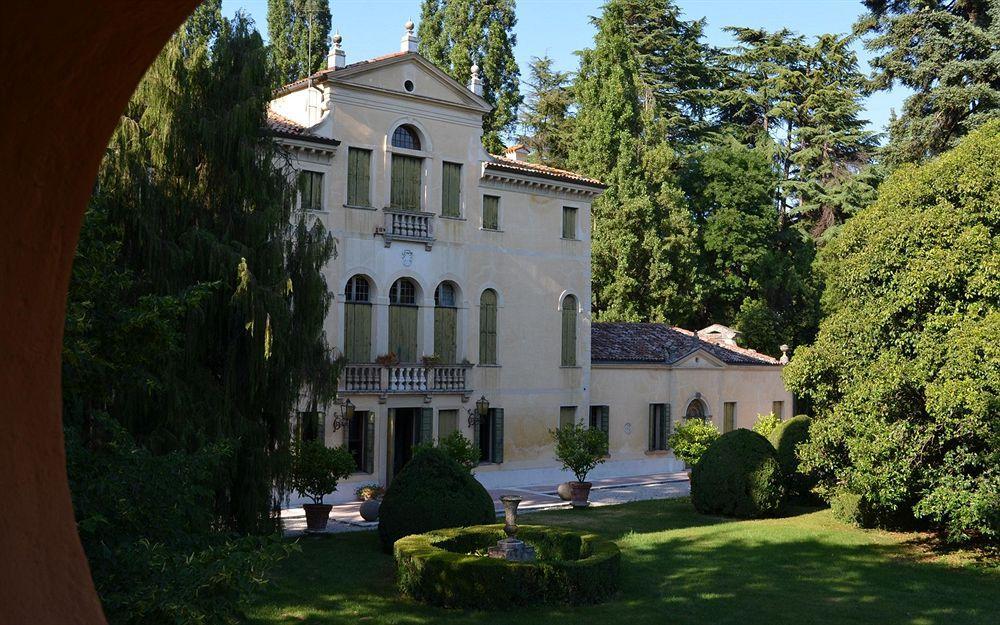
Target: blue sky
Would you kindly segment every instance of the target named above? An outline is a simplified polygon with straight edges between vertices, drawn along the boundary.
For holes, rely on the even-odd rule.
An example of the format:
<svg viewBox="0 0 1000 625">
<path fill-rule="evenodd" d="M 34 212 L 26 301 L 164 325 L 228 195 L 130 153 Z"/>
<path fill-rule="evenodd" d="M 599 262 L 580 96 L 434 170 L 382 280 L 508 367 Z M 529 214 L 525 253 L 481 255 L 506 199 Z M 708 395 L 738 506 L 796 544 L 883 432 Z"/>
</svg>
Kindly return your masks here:
<svg viewBox="0 0 1000 625">
<path fill-rule="evenodd" d="M 721 29 L 730 25 L 757 27 L 773 30 L 787 28 L 809 36 L 830 32 L 847 33 L 863 8 L 859 0 L 678 0 L 687 19 L 707 18 L 707 38 L 712 45 L 729 46 L 733 40 Z M 515 54 L 524 76 L 531 57 L 547 54 L 555 60 L 560 70 L 576 70 L 577 62 L 574 52 L 590 45 L 594 34 L 589 18 L 600 12 L 601 0 L 517 0 L 517 40 Z M 341 33 L 348 63 L 374 57 L 398 50 L 404 24 L 408 18 L 418 22 L 420 0 L 332 0 L 333 29 Z M 866 101 L 866 117 L 870 120 L 872 129 L 881 132 L 889 117 L 891 108 L 899 110 L 906 93 L 898 88 L 892 92 L 875 94 Z M 266 0 L 223 0 L 223 10 L 229 16 L 242 7 L 253 17 L 262 33 L 266 34 Z M 868 54 L 859 43 L 856 48 L 865 70 Z"/>
</svg>

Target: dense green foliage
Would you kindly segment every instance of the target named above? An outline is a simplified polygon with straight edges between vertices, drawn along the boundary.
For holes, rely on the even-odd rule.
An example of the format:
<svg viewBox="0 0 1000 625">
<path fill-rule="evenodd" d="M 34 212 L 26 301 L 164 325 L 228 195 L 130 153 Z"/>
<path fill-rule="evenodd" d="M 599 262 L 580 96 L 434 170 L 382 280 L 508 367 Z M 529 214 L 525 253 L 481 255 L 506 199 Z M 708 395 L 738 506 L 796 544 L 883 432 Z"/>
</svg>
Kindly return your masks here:
<svg viewBox="0 0 1000 625">
<path fill-rule="evenodd" d="M 267 0 L 267 23 L 270 57 L 275 66 L 274 87 L 280 86 L 310 75 L 326 67 L 327 54 L 330 47 L 331 14 L 329 0 Z"/>
<path fill-rule="evenodd" d="M 490 153 L 501 154 L 504 148 L 503 138 L 513 132 L 521 99 L 519 84 L 521 74 L 512 51 L 518 41 L 513 29 L 516 25 L 515 0 L 422 0 L 419 32 L 419 52 L 461 84 L 469 84 L 472 65 L 478 65 L 483 85 L 483 97 L 495 108 L 483 117 L 483 144 Z"/>
<path fill-rule="evenodd" d="M 777 456 L 785 481 L 786 489 L 790 495 L 806 495 L 816 483 L 815 479 L 800 472 L 797 452 L 798 446 L 809 440 L 809 430 L 812 422 L 811 418 L 805 415 L 798 415 L 780 424 L 769 434 L 768 439 L 776 450 Z"/>
<path fill-rule="evenodd" d="M 327 447 L 323 441 L 315 440 L 313 441 L 300 441 L 294 446 L 291 470 L 290 487 L 297 492 L 312 499 L 315 504 L 323 503 L 324 496 L 335 491 L 339 482 L 355 472 L 355 459 L 346 447 Z"/>
<path fill-rule="evenodd" d="M 823 300 L 828 313 L 814 345 L 800 350 L 785 371 L 789 389 L 813 403 L 817 417 L 811 428 L 811 441 L 800 450 L 804 468 L 820 475 L 822 491 L 830 499 L 841 489 L 859 497 L 864 516 L 882 524 L 914 515 L 943 527 L 953 540 L 1000 536 L 1000 374 L 995 364 L 1000 361 L 1000 291 L 997 278 L 1000 265 L 1000 188 L 1000 123 L 990 123 L 966 138 L 957 148 L 922 166 L 900 168 L 881 186 L 876 203 L 849 222 L 841 235 L 824 250 L 827 287 Z"/>
<path fill-rule="evenodd" d="M 418 600 L 440 606 L 492 610 L 549 602 L 579 605 L 598 603 L 614 596 L 619 586 L 621 553 L 618 546 L 595 535 L 536 525 L 519 525 L 518 538 L 535 547 L 537 558 L 535 562 L 514 564 L 501 559 L 488 558 L 482 553 L 504 536 L 503 525 L 487 525 L 460 529 L 444 530 L 407 537 L 396 542 L 394 549 L 399 589 L 404 594 Z"/>
<path fill-rule="evenodd" d="M 699 419 L 688 419 L 675 426 L 674 431 L 668 438 L 668 443 L 675 456 L 679 459 L 692 466 L 696 465 L 704 454 L 720 435 L 718 428 L 710 421 Z"/>
<path fill-rule="evenodd" d="M 867 532 L 834 521 L 828 510 L 795 509 L 792 514 L 762 522 L 727 520 L 697 514 L 687 499 L 638 502 L 576 510 L 555 510 L 530 514 L 531 524 L 563 527 L 617 542 L 622 554 L 619 595 L 602 604 L 577 606 L 554 604 L 521 607 L 507 614 L 489 615 L 478 609 L 453 610 L 420 603 L 399 595 L 394 558 L 377 553 L 378 538 L 370 531 L 300 538 L 301 551 L 279 564 L 265 595 L 251 614 L 255 625 L 286 625 L 290 622 L 333 624 L 357 622 L 378 625 L 413 623 L 461 625 L 515 621 L 519 625 L 550 625 L 554 623 L 660 625 L 671 619 L 679 623 L 734 623 L 758 625 L 793 622 L 802 625 L 926 622 L 953 625 L 982 625 L 994 618 L 1000 583 L 1000 572 L 985 559 L 978 567 L 970 554 L 935 551 L 932 536 L 906 533 Z M 331 566 L 332 561 L 351 566 Z"/>
<path fill-rule="evenodd" d="M 392 480 L 381 504 L 378 530 L 383 549 L 390 553 L 394 542 L 402 537 L 438 529 L 476 525 L 492 522 L 495 518 L 493 501 L 486 489 L 463 467 L 438 448 L 426 448 L 417 453 Z"/>
<path fill-rule="evenodd" d="M 482 453 L 479 447 L 457 430 L 436 441 L 436 445 L 432 443 L 423 443 L 414 447 L 414 454 L 427 448 L 437 447 L 447 456 L 465 468 L 470 472 L 480 462 Z"/>
<path fill-rule="evenodd" d="M 782 423 L 781 418 L 773 413 L 769 413 L 767 414 L 758 414 L 754 424 L 751 429 L 755 432 L 769 439 L 773 431 Z"/>
<path fill-rule="evenodd" d="M 597 428 L 584 427 L 582 423 L 568 423 L 554 430 L 550 430 L 550 435 L 555 443 L 554 452 L 555 457 L 561 464 L 563 469 L 571 471 L 579 482 L 586 482 L 587 475 L 597 466 L 604 463 L 609 452 L 608 434 Z"/>
<path fill-rule="evenodd" d="M 529 77 L 524 81 L 529 88 L 519 113 L 519 141 L 531 151 L 531 161 L 554 167 L 562 168 L 567 166 L 572 136 L 571 108 L 573 104 L 569 74 L 554 69 L 552 59 L 547 56 L 533 57 L 529 66 Z"/>
<path fill-rule="evenodd" d="M 901 115 L 890 122 L 889 142 L 884 151 L 884 159 L 891 165 L 919 161 L 941 153 L 954 146 L 961 137 L 1000 114 L 1000 71 L 995 58 L 1000 41 L 1000 8 L 994 0 L 862 0 L 868 11 L 855 25 L 855 33 L 866 37 L 866 47 L 876 53 L 870 63 L 873 69 L 872 89 L 888 90 L 901 85 L 915 92 L 906 99 Z"/>
<path fill-rule="evenodd" d="M 774 449 L 767 439 L 751 430 L 737 429 L 723 435 L 711 445 L 694 467 L 691 477 L 691 496 L 695 509 L 704 514 L 713 514 L 743 518 L 760 518 L 776 514 L 784 499 L 785 491 L 783 474 Z"/>
</svg>

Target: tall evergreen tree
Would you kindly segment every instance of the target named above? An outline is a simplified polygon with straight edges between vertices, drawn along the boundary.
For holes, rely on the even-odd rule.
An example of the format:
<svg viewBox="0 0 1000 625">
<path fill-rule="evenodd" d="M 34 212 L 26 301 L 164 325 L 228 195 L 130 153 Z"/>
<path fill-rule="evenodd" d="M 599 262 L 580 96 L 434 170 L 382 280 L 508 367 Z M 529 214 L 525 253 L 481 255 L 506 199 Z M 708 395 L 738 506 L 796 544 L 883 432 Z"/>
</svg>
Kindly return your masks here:
<svg viewBox="0 0 1000 625">
<path fill-rule="evenodd" d="M 573 102 L 569 73 L 555 70 L 551 57 L 532 57 L 526 82 L 530 89 L 520 110 L 520 142 L 531 150 L 531 158 L 538 163 L 561 168 L 566 166 L 571 138 L 571 109 Z"/>
<path fill-rule="evenodd" d="M 329 39 L 332 19 L 328 0 L 268 0 L 267 22 L 272 60 L 277 68 L 275 86 L 286 84 L 310 75 L 325 67 L 329 46 Z"/>
<path fill-rule="evenodd" d="M 898 83 L 916 92 L 905 100 L 901 115 L 890 124 L 890 140 L 884 151 L 884 158 L 891 165 L 907 162 L 917 162 L 953 147 L 960 138 L 986 121 L 1000 116 L 1000 67 L 995 59 L 1000 45 L 1000 5 L 994 0 L 862 0 L 868 11 L 855 25 L 855 32 L 867 37 L 866 47 L 876 53 L 870 62 L 873 69 L 872 86 L 874 90 L 888 90 Z"/>
<path fill-rule="evenodd" d="M 424 0 L 421 11 L 420 38 L 419 50 L 423 55 L 462 84 L 469 83 L 472 65 L 478 65 L 483 83 L 483 97 L 495 108 L 484 117 L 483 145 L 491 152 L 498 153 L 504 149 L 503 138 L 513 132 L 521 99 L 519 87 L 520 73 L 512 52 L 516 44 L 516 36 L 513 31 L 516 24 L 515 0 Z"/>
<path fill-rule="evenodd" d="M 320 269 L 335 252 L 331 235 L 293 210 L 294 190 L 284 156 L 264 128 L 273 77 L 262 40 L 242 15 L 232 23 L 221 18 L 217 0 L 204 7 L 170 42 L 151 67 L 127 107 L 109 145 L 83 229 L 81 253 L 74 266 L 68 306 L 64 378 L 66 421 L 86 434 L 95 414 L 104 413 L 122 424 L 139 445 L 155 454 L 197 451 L 221 443 L 233 450 L 216 476 L 215 526 L 253 533 L 272 529 L 273 488 L 284 483 L 289 445 L 289 419 L 298 406 L 314 398 L 323 403 L 335 393 L 335 363 L 331 360 L 323 329 L 330 297 Z"/>
</svg>

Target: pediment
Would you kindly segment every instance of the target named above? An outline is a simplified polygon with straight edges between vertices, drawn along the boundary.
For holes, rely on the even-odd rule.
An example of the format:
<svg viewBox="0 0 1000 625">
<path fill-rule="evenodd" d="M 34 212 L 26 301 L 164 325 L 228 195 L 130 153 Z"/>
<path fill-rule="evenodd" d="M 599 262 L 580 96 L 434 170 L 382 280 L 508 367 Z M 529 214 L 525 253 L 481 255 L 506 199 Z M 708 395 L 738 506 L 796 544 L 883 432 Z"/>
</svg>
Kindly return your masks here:
<svg viewBox="0 0 1000 625">
<path fill-rule="evenodd" d="M 707 351 L 702 349 L 696 349 L 680 359 L 672 365 L 675 368 L 700 369 L 713 369 L 722 368 L 726 366 L 724 362 Z"/>
<path fill-rule="evenodd" d="M 327 80 L 335 84 L 341 84 L 395 94 L 402 98 L 413 98 L 458 106 L 487 112 L 492 108 L 490 104 L 472 92 L 418 54 L 406 53 L 351 65 L 327 75 Z M 407 91 L 407 80 L 412 87 L 412 91 Z"/>
</svg>

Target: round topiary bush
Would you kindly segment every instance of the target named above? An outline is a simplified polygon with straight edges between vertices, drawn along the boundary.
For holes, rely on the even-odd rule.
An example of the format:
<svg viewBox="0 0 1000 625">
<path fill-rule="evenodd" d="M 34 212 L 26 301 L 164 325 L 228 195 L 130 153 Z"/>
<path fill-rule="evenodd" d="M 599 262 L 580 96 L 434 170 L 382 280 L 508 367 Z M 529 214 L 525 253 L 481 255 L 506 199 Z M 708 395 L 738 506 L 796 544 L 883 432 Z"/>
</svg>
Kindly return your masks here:
<svg viewBox="0 0 1000 625">
<path fill-rule="evenodd" d="M 401 537 L 443 528 L 451 528 L 490 523 L 496 519 L 493 502 L 487 491 L 468 471 L 437 448 L 425 448 L 418 452 L 403 468 L 391 483 L 383 498 L 380 509 L 378 529 L 383 548 L 387 552 L 391 552 L 393 543 Z"/>
<path fill-rule="evenodd" d="M 807 415 L 798 415 L 778 425 L 769 436 L 769 440 L 774 448 L 785 479 L 785 483 L 789 494 L 803 495 L 809 492 L 816 484 L 816 479 L 798 472 L 799 464 L 796 449 L 800 443 L 805 442 L 809 437 L 809 430 L 812 420 Z"/>
<path fill-rule="evenodd" d="M 691 497 L 696 510 L 704 514 L 714 514 L 744 518 L 756 518 L 775 514 L 782 503 L 785 491 L 782 472 L 774 449 L 767 439 L 751 430 L 738 429 L 723 435 L 712 444 L 692 471 L 691 480 Z"/>
<path fill-rule="evenodd" d="M 559 528 L 526 525 L 518 526 L 517 538 L 535 547 L 537 558 L 534 562 L 516 563 L 484 556 L 486 549 L 504 537 L 502 524 L 443 530 L 401 538 L 394 546 L 400 592 L 415 599 L 441 606 L 486 609 L 503 609 L 514 606 L 548 602 L 574 604 L 592 604 L 611 598 L 618 590 L 621 554 L 617 544 L 597 536 Z"/>
</svg>

